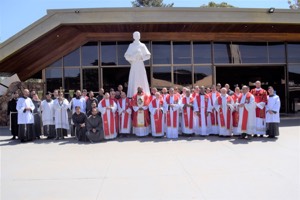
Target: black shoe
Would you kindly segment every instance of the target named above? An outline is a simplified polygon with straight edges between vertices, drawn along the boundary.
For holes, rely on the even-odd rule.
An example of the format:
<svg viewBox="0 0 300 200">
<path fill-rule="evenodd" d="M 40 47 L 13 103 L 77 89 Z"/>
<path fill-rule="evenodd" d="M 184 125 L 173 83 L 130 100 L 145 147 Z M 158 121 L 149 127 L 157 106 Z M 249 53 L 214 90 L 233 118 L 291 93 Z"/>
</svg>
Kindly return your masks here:
<svg viewBox="0 0 300 200">
<path fill-rule="evenodd" d="M 16 138 L 16 136 L 14 136 L 9 140 L 15 140 Z"/>
<path fill-rule="evenodd" d="M 59 140 L 59 137 L 55 137 L 57 138 L 54 138 L 54 140 Z"/>
<path fill-rule="evenodd" d="M 261 135 L 258 137 L 262 138 L 265 136 Z"/>
<path fill-rule="evenodd" d="M 246 139 L 246 133 L 242 133 L 239 137 L 239 139 Z"/>
<path fill-rule="evenodd" d="M 254 138 L 258 137 L 255 133 L 253 136 Z"/>
<path fill-rule="evenodd" d="M 36 139 L 40 139 L 40 136 L 37 136 Z"/>
</svg>

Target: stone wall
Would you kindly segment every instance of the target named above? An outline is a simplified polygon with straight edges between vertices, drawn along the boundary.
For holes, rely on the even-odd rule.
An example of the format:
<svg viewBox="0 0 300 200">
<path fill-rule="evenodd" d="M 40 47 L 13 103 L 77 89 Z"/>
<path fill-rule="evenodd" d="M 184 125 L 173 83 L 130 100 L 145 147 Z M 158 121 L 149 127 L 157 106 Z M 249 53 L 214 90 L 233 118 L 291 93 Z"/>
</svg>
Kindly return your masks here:
<svg viewBox="0 0 300 200">
<path fill-rule="evenodd" d="M 21 97 L 22 95 L 22 90 L 25 89 L 40 91 L 43 91 L 43 83 L 31 82 L 13 82 L 9 87 L 4 95 L 0 96 L 0 126 L 7 126 L 9 123 L 9 118 L 7 115 L 7 106 L 8 102 L 11 98 L 11 94 L 16 91 L 18 92 Z"/>
</svg>

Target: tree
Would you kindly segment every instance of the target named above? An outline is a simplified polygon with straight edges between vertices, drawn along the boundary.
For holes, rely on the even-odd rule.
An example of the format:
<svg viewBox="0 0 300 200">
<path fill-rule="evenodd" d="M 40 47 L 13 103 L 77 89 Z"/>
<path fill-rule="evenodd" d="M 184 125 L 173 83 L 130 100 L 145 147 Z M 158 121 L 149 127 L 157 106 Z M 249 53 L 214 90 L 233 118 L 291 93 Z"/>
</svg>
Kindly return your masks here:
<svg viewBox="0 0 300 200">
<path fill-rule="evenodd" d="M 234 7 L 234 6 L 227 3 L 226 2 L 216 3 L 212 1 L 210 2 L 206 5 L 206 4 L 201 5 L 203 6 L 199 6 L 204 8 L 208 7 L 223 7 L 230 8 Z"/>
<path fill-rule="evenodd" d="M 130 2 L 132 3 L 132 7 L 173 7 L 174 3 L 166 4 L 163 3 L 163 0 L 137 0 Z"/>
<path fill-rule="evenodd" d="M 293 0 L 295 1 L 288 0 L 288 4 L 291 6 L 288 6 L 292 9 L 300 9 L 300 0 Z"/>
</svg>

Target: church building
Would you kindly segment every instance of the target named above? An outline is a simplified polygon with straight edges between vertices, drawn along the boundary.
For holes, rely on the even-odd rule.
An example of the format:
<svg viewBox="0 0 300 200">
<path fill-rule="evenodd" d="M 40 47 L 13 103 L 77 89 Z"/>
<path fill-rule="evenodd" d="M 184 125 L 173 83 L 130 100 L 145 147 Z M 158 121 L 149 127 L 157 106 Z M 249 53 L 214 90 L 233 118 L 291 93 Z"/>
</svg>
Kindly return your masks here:
<svg viewBox="0 0 300 200">
<path fill-rule="evenodd" d="M 44 84 L 44 91 L 51 91 L 63 87 L 67 95 L 70 90 L 83 89 L 92 90 L 96 92 L 102 87 L 106 90 L 116 87 L 120 84 L 127 88 L 130 65 L 123 56 L 129 45 L 133 40 L 132 35 L 134 31 L 139 31 L 141 35 L 141 41 L 145 43 L 151 54 L 151 59 L 144 62 L 150 86 L 159 88 L 175 86 L 179 87 L 201 85 L 208 86 L 218 83 L 224 84 L 228 83 L 234 91 L 234 85 L 248 85 L 253 88 L 255 80 L 260 80 L 264 89 L 272 85 L 281 99 L 281 111 L 286 113 L 296 111 L 300 101 L 300 16 L 299 11 L 284 9 L 252 9 L 230 8 L 178 8 L 109 8 L 48 10 L 46 15 L 12 37 L 0 44 L 0 76 L 10 76 L 16 73 L 23 82 L 29 79 L 40 79 Z"/>
</svg>

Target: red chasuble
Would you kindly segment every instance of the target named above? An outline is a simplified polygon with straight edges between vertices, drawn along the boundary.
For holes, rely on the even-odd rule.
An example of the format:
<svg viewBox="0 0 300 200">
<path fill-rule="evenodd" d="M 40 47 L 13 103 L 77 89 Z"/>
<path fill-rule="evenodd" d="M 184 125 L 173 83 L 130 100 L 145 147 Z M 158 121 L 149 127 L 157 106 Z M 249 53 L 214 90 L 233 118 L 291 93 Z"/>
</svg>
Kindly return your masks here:
<svg viewBox="0 0 300 200">
<path fill-rule="evenodd" d="M 119 118 L 118 111 L 116 111 L 115 119 L 116 127 L 116 131 L 118 134 L 119 130 Z M 118 100 L 115 98 L 111 98 L 117 105 Z"/>
<path fill-rule="evenodd" d="M 189 127 L 191 130 L 193 127 L 193 111 L 194 110 L 190 109 L 190 116 L 188 116 L 187 107 L 184 109 L 183 109 L 184 125 L 185 127 Z M 182 103 L 185 104 L 192 104 L 194 99 L 195 98 L 191 97 L 190 98 L 189 102 L 187 102 L 187 97 L 185 97 L 182 99 Z"/>
<path fill-rule="evenodd" d="M 146 110 L 144 110 L 144 127 L 145 127 L 149 126 L 150 122 L 148 109 Z M 135 112 L 134 110 L 133 115 L 133 127 L 139 127 L 138 124 L 138 112 Z M 137 100 L 138 95 L 136 94 L 132 97 L 131 104 L 132 108 L 134 106 L 138 106 L 138 98 Z M 142 95 L 144 99 L 144 106 L 148 106 L 149 104 L 149 100 L 148 96 L 143 93 Z"/>
<path fill-rule="evenodd" d="M 126 103 L 125 107 L 124 118 L 124 123 L 122 128 L 127 129 L 128 127 L 129 114 L 128 114 L 126 110 L 129 108 L 131 108 L 130 101 L 130 99 L 126 97 L 125 103 Z M 123 103 L 122 98 L 118 100 L 120 107 L 123 108 L 122 101 Z M 122 120 L 122 113 L 120 116 L 120 120 L 119 120 L 120 122 L 119 126 L 121 127 L 122 122 L 123 118 Z"/>
<path fill-rule="evenodd" d="M 156 111 L 154 115 L 155 127 L 155 129 L 157 133 L 161 133 L 163 132 L 163 128 L 162 124 L 163 120 L 163 113 L 162 115 L 161 110 L 157 111 Z M 163 107 L 163 101 L 161 97 L 159 100 L 159 105 L 157 105 L 157 103 L 156 99 L 152 100 L 152 107 L 155 108 L 159 108 Z"/>
<path fill-rule="evenodd" d="M 154 98 L 155 100 L 155 95 L 150 95 L 148 99 L 149 103 L 151 103 Z"/>
<path fill-rule="evenodd" d="M 107 137 L 108 136 L 112 134 L 114 134 L 115 121 L 114 119 L 113 112 L 109 109 L 107 109 L 105 113 L 101 116 L 103 116 L 103 121 L 104 133 Z M 107 107 L 106 105 L 106 101 L 104 98 L 101 102 L 102 107 Z M 109 99 L 109 103 L 112 108 L 114 101 L 111 99 Z M 110 119 L 108 119 L 108 114 L 106 113 L 110 112 Z M 110 120 L 110 125 L 109 127 L 108 120 Z"/>
<path fill-rule="evenodd" d="M 211 120 L 211 124 L 216 126 L 217 124 L 218 126 L 218 121 L 216 115 L 215 117 L 215 112 L 211 112 L 210 116 Z M 214 102 L 212 98 L 212 94 L 214 94 L 212 92 L 208 94 L 208 95 L 210 99 L 212 107 L 214 103 Z M 216 92 L 216 100 L 220 95 L 220 93 L 218 92 Z"/>
<path fill-rule="evenodd" d="M 198 122 L 200 127 L 202 127 L 202 123 L 201 118 L 202 118 L 201 113 L 201 98 L 202 94 L 201 96 L 200 94 L 196 96 L 196 99 L 199 110 L 200 115 L 199 116 L 199 122 Z M 205 104 L 205 113 L 207 112 L 208 106 L 208 102 L 209 96 L 205 94 L 204 96 Z M 207 118 L 208 117 L 204 116 L 205 118 L 205 122 L 207 126 Z"/>
<path fill-rule="evenodd" d="M 241 130 L 245 132 L 247 130 L 248 116 L 248 112 L 246 108 L 245 107 L 244 105 L 243 110 L 244 108 L 243 112 L 242 121 L 242 126 Z M 247 104 L 249 104 L 250 100 L 251 94 L 249 91 L 246 95 L 246 99 L 244 103 Z M 240 104 L 243 95 L 240 95 L 239 99 L 238 97 L 238 101 Z"/>
<path fill-rule="evenodd" d="M 176 128 L 177 126 L 177 112 L 179 111 L 175 110 L 177 111 L 173 111 L 173 128 Z M 171 127 L 171 113 L 169 109 L 168 108 L 167 115 L 167 126 L 170 127 Z M 178 104 L 179 97 L 177 95 L 173 95 L 173 104 Z M 170 97 L 172 96 L 168 95 L 166 98 L 166 101 L 169 106 L 170 104 Z"/>
<path fill-rule="evenodd" d="M 233 127 L 238 127 L 239 116 L 239 112 L 236 110 L 235 109 L 232 113 L 233 121 L 232 119 L 233 123 Z M 234 94 L 231 96 L 234 102 L 234 103 L 238 102 L 239 97 L 243 94 L 240 93 L 239 95 Z"/>
<path fill-rule="evenodd" d="M 220 95 L 217 99 L 218 104 L 220 107 L 219 113 L 220 123 L 221 127 L 225 127 L 225 119 L 224 114 L 227 115 L 227 127 L 225 128 L 230 129 L 231 112 L 230 111 L 228 107 L 225 114 L 222 108 L 222 99 Z M 227 104 L 231 102 L 232 98 L 228 95 L 226 99 Z"/>
<path fill-rule="evenodd" d="M 261 88 L 260 90 L 256 90 L 255 88 L 250 91 L 250 93 L 254 95 L 255 101 L 257 103 L 262 102 L 267 103 L 267 91 Z M 262 109 L 258 108 L 257 106 L 256 108 L 256 117 L 259 118 L 265 118 L 265 107 Z"/>
</svg>

